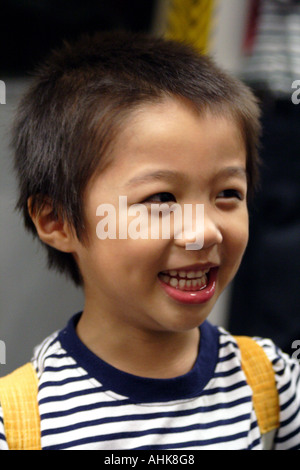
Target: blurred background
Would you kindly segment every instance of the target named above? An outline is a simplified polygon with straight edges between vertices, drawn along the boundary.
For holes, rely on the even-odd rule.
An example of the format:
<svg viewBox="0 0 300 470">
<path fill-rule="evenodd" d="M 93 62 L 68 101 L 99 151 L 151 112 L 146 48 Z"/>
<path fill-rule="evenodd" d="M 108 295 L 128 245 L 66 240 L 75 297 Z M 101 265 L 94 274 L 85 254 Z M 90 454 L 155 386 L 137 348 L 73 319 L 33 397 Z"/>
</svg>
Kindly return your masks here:
<svg viewBox="0 0 300 470">
<path fill-rule="evenodd" d="M 7 374 L 30 359 L 33 347 L 54 331 L 63 327 L 69 318 L 84 307 L 82 293 L 63 277 L 47 270 L 45 253 L 38 243 L 24 230 L 19 214 L 15 213 L 16 187 L 12 166 L 12 154 L 9 146 L 10 128 L 20 97 L 30 81 L 30 73 L 49 51 L 59 45 L 65 39 L 71 39 L 84 32 L 117 29 L 165 34 L 177 39 L 191 42 L 214 58 L 217 63 L 249 84 L 261 99 L 263 112 L 262 186 L 250 208 L 250 231 L 252 238 L 236 281 L 227 289 L 219 300 L 210 318 L 212 322 L 228 328 L 234 333 L 273 337 L 279 346 L 291 353 L 293 341 L 300 339 L 299 289 L 300 279 L 300 197 L 299 193 L 300 171 L 299 107 L 291 103 L 292 81 L 300 78 L 300 6 L 297 0 L 87 0 L 1 0 L 0 37 L 1 46 L 0 79 L 6 84 L 5 97 L 0 97 L 0 344 L 0 376 Z"/>
</svg>

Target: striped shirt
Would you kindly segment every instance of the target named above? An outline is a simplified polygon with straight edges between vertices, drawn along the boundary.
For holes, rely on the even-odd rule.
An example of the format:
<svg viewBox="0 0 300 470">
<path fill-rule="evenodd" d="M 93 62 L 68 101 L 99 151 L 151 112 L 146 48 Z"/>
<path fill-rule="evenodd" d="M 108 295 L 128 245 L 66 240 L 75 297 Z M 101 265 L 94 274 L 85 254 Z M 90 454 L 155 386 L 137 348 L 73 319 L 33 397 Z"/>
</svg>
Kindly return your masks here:
<svg viewBox="0 0 300 470">
<path fill-rule="evenodd" d="M 66 328 L 48 337 L 35 351 L 33 359 L 39 378 L 38 398 L 41 421 L 41 447 L 46 450 L 173 450 L 230 449 L 235 450 L 262 449 L 261 437 L 252 401 L 251 392 L 241 368 L 240 354 L 234 337 L 222 328 L 216 327 L 205 321 L 200 327 L 201 338 L 198 358 L 192 370 L 183 376 L 169 379 L 154 379 L 139 377 L 119 371 L 96 356 L 80 341 L 76 333 L 76 325 L 80 314 L 76 314 L 69 322 Z M 275 440 L 275 449 L 300 449 L 300 389 L 299 385 L 300 369 L 298 361 L 282 353 L 270 340 L 255 339 L 263 348 L 272 362 L 276 376 L 280 402 L 280 425 Z M 0 412 L 0 449 L 7 449 L 3 420 Z"/>
<path fill-rule="evenodd" d="M 275 97 L 283 99 L 286 98 L 290 99 L 292 92 L 292 83 L 296 80 L 300 80 L 300 0 L 261 0 L 256 34 L 251 54 L 244 62 L 241 77 L 251 85 L 272 92 Z"/>
</svg>

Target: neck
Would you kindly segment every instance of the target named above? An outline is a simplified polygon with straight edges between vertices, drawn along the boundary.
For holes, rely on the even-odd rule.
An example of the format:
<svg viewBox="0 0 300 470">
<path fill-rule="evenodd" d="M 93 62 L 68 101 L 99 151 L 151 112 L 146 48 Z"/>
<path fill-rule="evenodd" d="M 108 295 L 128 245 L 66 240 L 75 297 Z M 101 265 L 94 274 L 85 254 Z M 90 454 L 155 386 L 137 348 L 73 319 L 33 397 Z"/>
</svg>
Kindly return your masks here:
<svg viewBox="0 0 300 470">
<path fill-rule="evenodd" d="M 199 337 L 200 333 L 198 328 L 182 332 L 149 331 L 126 325 L 126 329 L 122 324 L 115 327 L 109 321 L 105 321 L 105 314 L 92 314 L 85 310 L 82 315 L 77 326 L 77 333 L 82 342 L 96 355 L 106 362 L 118 369 L 134 375 L 152 378 L 171 378 L 185 374 L 191 370 L 197 358 L 199 345 Z"/>
</svg>

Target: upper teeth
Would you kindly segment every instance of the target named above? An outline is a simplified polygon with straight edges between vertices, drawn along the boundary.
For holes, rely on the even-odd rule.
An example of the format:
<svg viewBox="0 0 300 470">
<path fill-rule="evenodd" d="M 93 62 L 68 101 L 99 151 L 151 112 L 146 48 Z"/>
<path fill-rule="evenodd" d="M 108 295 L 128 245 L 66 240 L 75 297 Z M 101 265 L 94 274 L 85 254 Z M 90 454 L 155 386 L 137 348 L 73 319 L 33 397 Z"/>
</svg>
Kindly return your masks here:
<svg viewBox="0 0 300 470">
<path fill-rule="evenodd" d="M 204 270 L 191 271 L 177 270 L 173 270 L 162 272 L 165 274 L 167 274 L 171 276 L 178 276 L 181 278 L 186 278 L 191 279 L 200 278 L 210 270 L 208 269 Z"/>
</svg>

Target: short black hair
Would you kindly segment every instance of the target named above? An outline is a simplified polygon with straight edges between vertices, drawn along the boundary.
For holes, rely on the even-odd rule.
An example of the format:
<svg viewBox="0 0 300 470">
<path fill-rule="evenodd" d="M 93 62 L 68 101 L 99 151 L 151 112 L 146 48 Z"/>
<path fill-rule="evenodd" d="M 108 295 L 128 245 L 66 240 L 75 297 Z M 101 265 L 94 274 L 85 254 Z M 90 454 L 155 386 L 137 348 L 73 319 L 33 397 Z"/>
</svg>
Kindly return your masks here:
<svg viewBox="0 0 300 470">
<path fill-rule="evenodd" d="M 17 208 L 22 211 L 26 228 L 36 235 L 36 230 L 28 210 L 28 198 L 32 200 L 32 210 L 40 210 L 45 202 L 50 201 L 57 215 L 66 219 L 75 230 L 79 240 L 84 240 L 85 222 L 83 206 L 83 193 L 90 178 L 105 166 L 107 154 L 116 136 L 132 110 L 142 103 L 158 101 L 168 96 L 186 99 L 201 112 L 207 109 L 213 112 L 233 117 L 241 131 L 247 152 L 247 175 L 249 192 L 253 190 L 257 181 L 259 160 L 257 150 L 260 130 L 259 109 L 256 98 L 245 84 L 221 70 L 209 57 L 200 54 L 189 45 L 142 33 L 116 32 L 106 32 L 83 36 L 73 43 L 65 42 L 60 49 L 53 51 L 34 73 L 30 88 L 21 100 L 13 129 L 12 142 L 15 158 L 15 167 L 19 184 L 19 193 Z M 47 246 L 48 264 L 71 277 L 77 286 L 82 284 L 82 278 L 72 255 Z"/>
</svg>

